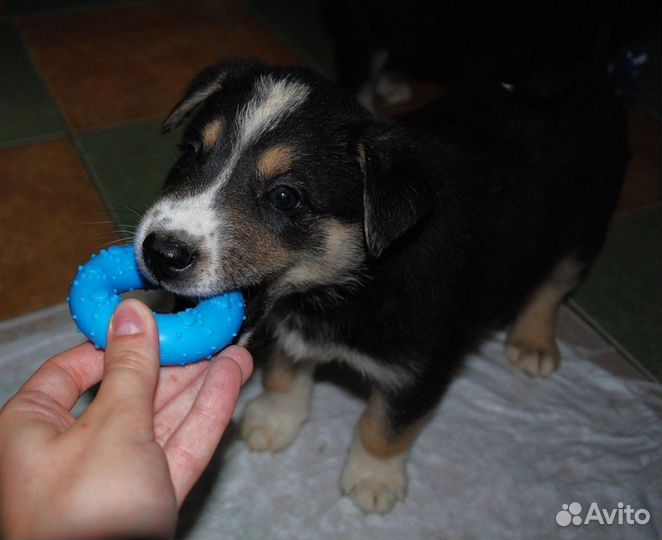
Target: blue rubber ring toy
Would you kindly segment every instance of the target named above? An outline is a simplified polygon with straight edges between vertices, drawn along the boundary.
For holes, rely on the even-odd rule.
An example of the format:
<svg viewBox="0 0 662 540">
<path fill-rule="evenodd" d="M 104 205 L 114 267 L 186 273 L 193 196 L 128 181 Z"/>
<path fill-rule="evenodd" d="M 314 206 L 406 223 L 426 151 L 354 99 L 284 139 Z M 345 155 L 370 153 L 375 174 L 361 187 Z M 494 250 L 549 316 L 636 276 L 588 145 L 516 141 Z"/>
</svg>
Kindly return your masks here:
<svg viewBox="0 0 662 540">
<path fill-rule="evenodd" d="M 113 313 L 121 301 L 120 294 L 128 291 L 154 288 L 139 272 L 132 246 L 114 246 L 95 255 L 85 264 L 80 266 L 72 284 L 68 300 L 71 315 L 81 332 L 98 348 L 106 348 L 108 329 Z M 159 331 L 161 365 L 183 365 L 209 358 L 229 344 L 236 336 L 245 318 L 243 297 L 237 290 L 204 300 L 196 306 L 174 314 L 164 314 L 154 313 Z"/>
</svg>

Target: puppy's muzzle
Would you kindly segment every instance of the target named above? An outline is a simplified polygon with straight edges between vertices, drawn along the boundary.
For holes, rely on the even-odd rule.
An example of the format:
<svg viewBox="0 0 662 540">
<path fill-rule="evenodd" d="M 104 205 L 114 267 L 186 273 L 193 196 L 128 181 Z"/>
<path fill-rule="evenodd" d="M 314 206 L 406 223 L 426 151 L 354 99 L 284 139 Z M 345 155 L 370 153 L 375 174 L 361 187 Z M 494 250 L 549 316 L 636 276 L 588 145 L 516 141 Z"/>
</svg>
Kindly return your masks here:
<svg viewBox="0 0 662 540">
<path fill-rule="evenodd" d="M 142 251 L 144 264 L 156 279 L 160 281 L 173 279 L 181 277 L 193 268 L 198 258 L 198 250 L 189 243 L 181 240 L 171 234 L 152 232 L 143 240 Z"/>
</svg>

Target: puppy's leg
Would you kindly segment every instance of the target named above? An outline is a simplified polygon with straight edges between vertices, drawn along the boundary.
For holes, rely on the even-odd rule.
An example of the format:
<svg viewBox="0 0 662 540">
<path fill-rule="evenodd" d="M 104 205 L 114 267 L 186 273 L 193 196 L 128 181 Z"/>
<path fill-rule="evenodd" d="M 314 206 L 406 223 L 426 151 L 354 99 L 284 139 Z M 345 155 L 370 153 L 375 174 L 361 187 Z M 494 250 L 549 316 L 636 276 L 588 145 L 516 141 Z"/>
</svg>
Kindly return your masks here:
<svg viewBox="0 0 662 540">
<path fill-rule="evenodd" d="M 376 82 L 379 76 L 387 62 L 388 58 L 388 52 L 384 50 L 379 50 L 372 54 L 370 58 L 370 73 L 363 74 L 368 76 L 368 79 L 362 84 L 357 96 L 358 101 L 367 109 L 374 114 L 375 110 L 374 105 L 375 88 Z"/>
<path fill-rule="evenodd" d="M 559 308 L 564 297 L 577 285 L 582 267 L 576 260 L 569 258 L 561 261 L 555 268 L 550 276 L 533 294 L 516 319 L 509 332 L 506 347 L 507 358 L 512 365 L 533 376 L 547 377 L 560 366 L 560 355 L 555 339 L 555 328 Z"/>
<path fill-rule="evenodd" d="M 241 425 L 241 435 L 251 449 L 277 451 L 285 448 L 293 442 L 303 423 L 308 419 L 309 407 L 313 384 L 313 366 L 292 362 L 279 350 L 264 371 L 263 383 L 265 390 L 262 394 L 248 404 L 243 414 Z"/>
<path fill-rule="evenodd" d="M 388 513 L 398 500 L 403 500 L 406 494 L 407 482 L 405 463 L 409 451 L 424 423 L 425 417 L 394 428 L 388 398 L 378 390 L 374 390 L 370 398 L 368 405 L 357 426 L 350 449 L 349 455 L 340 480 L 342 492 L 351 498 L 360 509 L 367 513 Z"/>
<path fill-rule="evenodd" d="M 375 86 L 375 92 L 386 105 L 393 106 L 404 104 L 412 100 L 412 90 L 410 85 L 403 80 L 398 79 L 395 75 L 387 72 L 382 72 L 378 77 Z"/>
</svg>

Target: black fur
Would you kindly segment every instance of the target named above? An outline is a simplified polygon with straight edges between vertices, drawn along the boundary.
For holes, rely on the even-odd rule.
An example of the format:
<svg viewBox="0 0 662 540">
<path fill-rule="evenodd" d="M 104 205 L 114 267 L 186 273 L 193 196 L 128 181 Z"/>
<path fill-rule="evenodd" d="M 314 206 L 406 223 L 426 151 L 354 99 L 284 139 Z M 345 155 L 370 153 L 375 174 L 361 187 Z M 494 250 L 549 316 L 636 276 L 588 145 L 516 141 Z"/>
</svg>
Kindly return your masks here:
<svg viewBox="0 0 662 540">
<path fill-rule="evenodd" d="M 587 265 L 599 251 L 610 216 L 618 198 L 626 164 L 624 113 L 606 84 L 575 87 L 553 100 L 531 101 L 474 78 L 449 96 L 419 112 L 392 123 L 369 123 L 359 141 L 365 144 L 367 158 L 365 200 L 374 217 L 366 226 L 366 247 L 371 254 L 362 288 L 342 293 L 344 302 L 326 302 L 326 290 L 294 293 L 278 301 L 269 316 L 273 321 L 292 320 L 310 341 L 331 341 L 345 344 L 386 364 L 405 366 L 415 375 L 413 384 L 396 389 L 382 388 L 389 400 L 393 430 L 398 431 L 427 412 L 434 405 L 468 350 L 475 347 L 488 328 L 511 321 L 533 290 L 545 280 L 554 266 L 568 255 Z M 335 179 L 349 188 L 357 178 Z"/>
<path fill-rule="evenodd" d="M 357 278 L 271 295 L 271 287 L 288 269 L 283 267 L 263 274 L 240 268 L 223 284 L 227 288 L 241 286 L 248 297 L 251 323 L 267 330 L 284 324 L 296 329 L 312 342 L 342 344 L 373 358 L 385 367 L 400 366 L 410 374 L 400 385 L 384 385 L 392 431 L 399 432 L 431 410 L 464 357 L 495 324 L 507 324 L 558 263 L 569 256 L 587 265 L 597 254 L 619 194 L 627 159 L 623 110 L 610 91 L 607 81 L 598 76 L 566 85 L 562 91 L 543 96 L 508 91 L 490 77 L 468 76 L 444 97 L 423 110 L 392 122 L 377 122 L 344 91 L 306 70 L 268 69 L 251 63 L 245 70 L 232 63 L 232 81 L 197 107 L 183 145 L 196 145 L 197 130 L 221 110 L 230 126 L 258 74 L 303 81 L 312 91 L 303 105 L 247 150 L 232 181 L 222 189 L 222 202 L 255 224 L 254 233 L 274 236 L 288 253 L 313 255 L 322 248 L 323 222 L 331 217 L 345 224 L 361 224 L 364 235 L 365 262 L 349 270 Z M 298 156 L 293 172 L 277 180 L 300 191 L 304 203 L 294 213 L 282 214 L 264 204 L 265 185 L 252 168 L 260 153 L 273 144 L 293 145 Z M 228 156 L 223 141 L 210 155 L 197 156 L 193 165 L 177 165 L 169 176 L 169 192 L 188 194 L 208 185 Z M 240 265 L 243 251 L 255 247 L 248 241 L 226 256 Z M 204 81 L 228 68 L 223 65 L 203 73 Z"/>
<path fill-rule="evenodd" d="M 553 95 L 571 87 L 588 76 L 604 73 L 610 60 L 626 39 L 639 38 L 659 11 L 658 3 L 651 0 L 588 0 L 522 3 L 505 0 L 491 3 L 449 2 L 441 0 L 414 0 L 406 3 L 392 0 L 331 0 L 322 2 L 321 16 L 334 51 L 336 79 L 340 84 L 356 94 L 367 83 L 379 74 L 372 72 L 375 54 L 382 51 L 388 54 L 384 70 L 412 78 L 439 80 L 448 83 L 473 74 L 480 74 L 494 82 L 507 82 L 515 85 L 523 92 L 538 96 Z"/>
</svg>

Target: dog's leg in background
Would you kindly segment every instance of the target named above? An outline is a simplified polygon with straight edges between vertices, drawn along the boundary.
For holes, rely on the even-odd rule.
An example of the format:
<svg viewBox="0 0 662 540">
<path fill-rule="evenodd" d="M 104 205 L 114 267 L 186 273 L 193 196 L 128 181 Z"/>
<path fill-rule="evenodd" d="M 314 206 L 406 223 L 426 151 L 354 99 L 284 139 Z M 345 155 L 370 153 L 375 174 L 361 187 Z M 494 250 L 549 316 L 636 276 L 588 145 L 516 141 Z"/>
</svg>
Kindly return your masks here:
<svg viewBox="0 0 662 540">
<path fill-rule="evenodd" d="M 241 435 L 251 449 L 277 451 L 285 448 L 293 442 L 303 424 L 308 418 L 310 401 L 312 392 L 314 368 L 312 364 L 291 362 L 281 350 L 277 352 L 265 368 L 263 379 L 264 392 L 248 404 L 243 414 L 241 425 Z"/>
<path fill-rule="evenodd" d="M 373 53 L 370 57 L 370 68 L 369 73 L 364 73 L 365 79 L 361 85 L 357 94 L 357 99 L 365 108 L 374 113 L 375 109 L 374 99 L 376 91 L 376 84 L 387 62 L 388 54 L 384 49 Z"/>
<path fill-rule="evenodd" d="M 560 306 L 564 298 L 578 283 L 583 266 L 571 257 L 561 261 L 555 268 L 548 279 L 535 291 L 517 317 L 509 332 L 506 347 L 506 353 L 510 363 L 514 366 L 531 375 L 545 377 L 550 375 L 560 366 L 560 355 L 555 338 L 555 328 Z"/>
<path fill-rule="evenodd" d="M 409 84 L 405 81 L 398 78 L 395 74 L 390 72 L 385 69 L 388 61 L 388 52 L 384 50 L 378 50 L 372 54 L 370 64 L 370 76 L 362 85 L 357 95 L 358 101 L 369 110 L 374 113 L 375 109 L 374 97 L 377 96 L 387 105 L 392 106 L 403 104 L 411 100 L 412 96 L 412 90 Z"/>
<path fill-rule="evenodd" d="M 403 79 L 399 78 L 393 73 L 386 71 L 382 71 L 377 77 L 374 87 L 375 94 L 386 104 L 390 106 L 394 106 L 408 103 L 412 98 L 412 87 Z"/>
<path fill-rule="evenodd" d="M 378 390 L 373 390 L 367 407 L 358 423 L 352 442 L 349 455 L 340 480 L 342 492 L 352 499 L 360 509 L 367 513 L 385 513 L 391 510 L 397 501 L 404 499 L 407 488 L 407 478 L 405 468 L 406 459 L 412 445 L 423 426 L 428 415 L 394 429 L 389 412 L 388 398 Z"/>
</svg>

